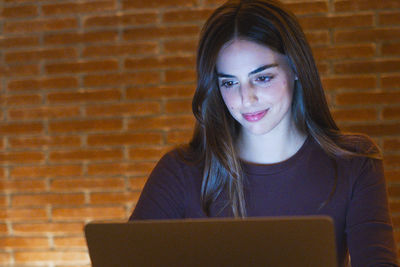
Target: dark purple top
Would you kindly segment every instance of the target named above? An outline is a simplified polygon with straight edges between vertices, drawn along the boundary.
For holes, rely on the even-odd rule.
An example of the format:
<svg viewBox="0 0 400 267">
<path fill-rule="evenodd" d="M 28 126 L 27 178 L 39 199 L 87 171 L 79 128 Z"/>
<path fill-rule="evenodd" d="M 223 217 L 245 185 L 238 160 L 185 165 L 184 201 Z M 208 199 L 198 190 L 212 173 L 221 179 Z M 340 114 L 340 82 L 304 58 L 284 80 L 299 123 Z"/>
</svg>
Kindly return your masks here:
<svg viewBox="0 0 400 267">
<path fill-rule="evenodd" d="M 390 215 L 388 209 L 387 192 L 381 161 L 359 157 L 348 159 L 336 159 L 337 165 L 338 181 L 335 193 L 329 202 L 320 209 L 321 204 L 327 200 L 333 188 L 335 172 L 334 163 L 313 139 L 309 137 L 297 153 L 287 160 L 276 164 L 262 165 L 243 163 L 243 167 L 246 178 L 245 191 L 246 209 L 249 216 L 327 215 L 333 218 L 335 227 L 337 249 L 339 266 L 347 266 L 348 251 L 350 251 L 352 267 L 381 266 L 397 266 L 397 258 Z M 200 166 L 184 162 L 175 150 L 163 156 L 152 172 L 143 190 L 130 220 L 145 219 L 159 219 L 202 218 L 207 217 L 201 208 L 200 193 L 202 178 L 202 171 Z M 224 208 L 224 196 L 220 196 L 210 209 L 211 217 L 232 217 L 231 207 Z"/>
</svg>

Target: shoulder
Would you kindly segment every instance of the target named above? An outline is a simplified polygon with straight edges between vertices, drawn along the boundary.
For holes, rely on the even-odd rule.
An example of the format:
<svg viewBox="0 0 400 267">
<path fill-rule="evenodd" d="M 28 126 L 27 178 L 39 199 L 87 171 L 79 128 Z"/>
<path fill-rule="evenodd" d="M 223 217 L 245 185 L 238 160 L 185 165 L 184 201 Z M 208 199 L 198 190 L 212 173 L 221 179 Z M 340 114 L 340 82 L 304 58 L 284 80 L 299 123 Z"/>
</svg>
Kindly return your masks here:
<svg viewBox="0 0 400 267">
<path fill-rule="evenodd" d="M 365 156 L 369 158 L 373 158 L 380 159 L 381 157 L 381 152 L 379 148 L 375 142 L 368 136 L 364 134 L 341 134 L 336 137 L 335 143 L 341 148 L 346 150 L 350 152 L 356 156 Z"/>
<path fill-rule="evenodd" d="M 202 162 L 198 160 L 195 156 L 195 154 L 192 149 L 188 146 L 180 146 L 172 149 L 163 155 L 160 159 L 153 171 L 154 172 L 160 172 L 160 171 L 169 173 L 177 175 L 181 175 L 186 172 L 194 169 L 198 170 L 202 168 Z"/>
<path fill-rule="evenodd" d="M 196 165 L 196 163 L 199 163 L 198 157 L 196 157 L 196 153 L 187 145 L 183 145 L 175 147 L 164 154 L 161 158 L 159 162 L 164 163 L 168 163 L 180 165 L 184 166 L 191 165 Z"/>
</svg>

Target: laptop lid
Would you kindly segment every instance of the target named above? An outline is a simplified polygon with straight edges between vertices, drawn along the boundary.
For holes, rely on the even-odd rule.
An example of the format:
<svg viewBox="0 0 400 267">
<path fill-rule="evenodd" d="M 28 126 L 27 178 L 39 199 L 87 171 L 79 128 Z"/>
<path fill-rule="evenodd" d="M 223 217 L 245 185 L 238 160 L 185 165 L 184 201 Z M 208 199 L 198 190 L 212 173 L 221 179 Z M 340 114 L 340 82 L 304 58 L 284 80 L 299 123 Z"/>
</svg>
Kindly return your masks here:
<svg viewBox="0 0 400 267">
<path fill-rule="evenodd" d="M 305 217 L 279 217 L 236 219 L 202 219 L 139 221 L 124 223 L 90 223 L 85 226 L 85 234 L 93 267 L 108 267 L 113 266 L 133 267 L 172 266 L 176 267 L 199 266 L 217 267 L 226 266 L 262 266 L 337 267 L 333 222 L 329 217 L 317 216 L 307 216 Z"/>
</svg>

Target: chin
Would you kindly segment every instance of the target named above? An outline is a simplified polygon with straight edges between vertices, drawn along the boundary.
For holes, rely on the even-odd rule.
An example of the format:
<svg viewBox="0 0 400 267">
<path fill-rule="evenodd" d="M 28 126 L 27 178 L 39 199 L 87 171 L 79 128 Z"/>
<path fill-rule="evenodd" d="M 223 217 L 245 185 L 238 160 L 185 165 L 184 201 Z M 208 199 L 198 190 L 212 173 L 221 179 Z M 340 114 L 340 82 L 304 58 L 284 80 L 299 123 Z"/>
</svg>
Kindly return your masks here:
<svg viewBox="0 0 400 267">
<path fill-rule="evenodd" d="M 271 128 L 269 127 L 259 127 L 255 126 L 257 127 L 243 127 L 244 130 L 250 134 L 258 136 L 261 136 L 267 134 L 271 131 Z"/>
</svg>

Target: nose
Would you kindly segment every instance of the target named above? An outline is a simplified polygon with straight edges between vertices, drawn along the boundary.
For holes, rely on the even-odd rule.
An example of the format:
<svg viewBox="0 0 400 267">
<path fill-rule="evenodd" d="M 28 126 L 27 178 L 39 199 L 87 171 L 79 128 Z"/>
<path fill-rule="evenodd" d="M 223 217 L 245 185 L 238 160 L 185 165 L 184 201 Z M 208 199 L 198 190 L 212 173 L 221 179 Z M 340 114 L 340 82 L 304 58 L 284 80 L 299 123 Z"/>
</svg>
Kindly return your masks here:
<svg viewBox="0 0 400 267">
<path fill-rule="evenodd" d="M 256 93 L 256 89 L 250 84 L 243 84 L 240 89 L 241 90 L 242 104 L 245 106 L 250 106 L 259 100 L 258 99 Z"/>
</svg>

